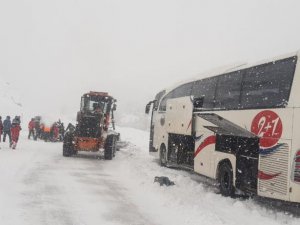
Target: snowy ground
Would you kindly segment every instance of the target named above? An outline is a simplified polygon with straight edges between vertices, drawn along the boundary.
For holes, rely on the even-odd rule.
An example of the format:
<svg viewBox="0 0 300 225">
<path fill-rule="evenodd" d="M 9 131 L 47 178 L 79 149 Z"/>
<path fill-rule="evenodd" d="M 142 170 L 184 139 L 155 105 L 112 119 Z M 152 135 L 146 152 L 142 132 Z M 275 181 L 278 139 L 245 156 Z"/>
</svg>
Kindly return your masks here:
<svg viewBox="0 0 300 225">
<path fill-rule="evenodd" d="M 29 141 L 25 137 L 21 138 L 17 151 L 10 150 L 7 143 L 1 143 L 0 158 L 0 224 L 10 224 L 14 225 L 23 224 L 76 224 L 133 225 L 198 225 L 217 225 L 221 224 L 236 225 L 265 225 L 278 224 L 299 225 L 300 219 L 292 215 L 279 210 L 273 210 L 268 207 L 253 200 L 246 200 L 225 198 L 216 193 L 216 188 L 200 181 L 204 179 L 188 172 L 165 168 L 161 168 L 154 157 L 148 154 L 148 133 L 130 128 L 119 128 L 123 140 L 129 142 L 128 146 L 117 153 L 116 158 L 111 161 L 104 161 L 101 154 L 88 153 L 69 158 L 62 157 L 61 144 Z M 168 188 L 153 182 L 155 176 L 167 176 L 177 184 Z"/>
</svg>

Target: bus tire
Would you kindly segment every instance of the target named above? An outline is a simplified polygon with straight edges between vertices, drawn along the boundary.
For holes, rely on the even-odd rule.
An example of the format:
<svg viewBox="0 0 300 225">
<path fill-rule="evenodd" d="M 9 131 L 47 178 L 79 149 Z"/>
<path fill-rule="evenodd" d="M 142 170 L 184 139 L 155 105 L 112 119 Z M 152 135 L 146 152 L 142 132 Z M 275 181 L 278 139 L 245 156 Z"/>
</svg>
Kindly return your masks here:
<svg viewBox="0 0 300 225">
<path fill-rule="evenodd" d="M 218 180 L 220 192 L 223 196 L 228 197 L 233 197 L 235 192 L 235 189 L 233 183 L 233 172 L 231 164 L 228 162 L 223 162 L 219 167 L 218 176 Z"/>
<path fill-rule="evenodd" d="M 160 166 L 165 167 L 167 166 L 167 153 L 165 145 L 162 145 L 160 149 Z"/>
</svg>

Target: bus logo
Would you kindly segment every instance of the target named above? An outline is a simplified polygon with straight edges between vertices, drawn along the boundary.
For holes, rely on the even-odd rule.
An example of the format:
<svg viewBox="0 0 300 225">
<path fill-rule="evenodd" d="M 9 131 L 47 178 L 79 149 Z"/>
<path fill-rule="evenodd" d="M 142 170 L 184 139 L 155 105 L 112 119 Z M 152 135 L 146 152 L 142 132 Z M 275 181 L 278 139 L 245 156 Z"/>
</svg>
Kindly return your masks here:
<svg viewBox="0 0 300 225">
<path fill-rule="evenodd" d="M 262 111 L 256 115 L 252 122 L 251 128 L 251 132 L 255 134 L 259 137 L 260 137 L 260 147 L 263 148 L 270 148 L 276 145 L 281 137 L 283 128 L 282 122 L 279 116 L 274 112 L 270 110 L 265 110 L 263 111 Z"/>
</svg>

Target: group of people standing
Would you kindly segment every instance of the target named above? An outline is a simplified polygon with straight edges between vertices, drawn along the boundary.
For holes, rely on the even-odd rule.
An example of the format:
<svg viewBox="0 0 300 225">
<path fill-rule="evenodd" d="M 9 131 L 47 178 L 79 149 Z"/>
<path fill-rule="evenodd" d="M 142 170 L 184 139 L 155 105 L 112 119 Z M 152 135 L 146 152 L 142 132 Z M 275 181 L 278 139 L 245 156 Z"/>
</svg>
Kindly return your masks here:
<svg viewBox="0 0 300 225">
<path fill-rule="evenodd" d="M 54 142 L 58 141 L 62 141 L 64 137 L 65 127 L 64 129 L 64 125 L 59 119 L 59 121 L 52 124 L 52 126 L 48 126 L 41 122 L 41 120 L 39 119 L 32 118 L 28 125 L 29 132 L 28 137 L 29 140 L 32 136 L 34 140 L 40 139 L 46 141 L 50 141 Z"/>
<path fill-rule="evenodd" d="M 3 133 L 3 142 L 6 142 L 6 138 L 8 135 L 9 141 L 9 147 L 13 149 L 15 149 L 18 142 L 21 129 L 20 122 L 21 124 L 20 116 L 15 116 L 15 117 L 11 122 L 11 120 L 10 116 L 7 116 L 5 120 L 2 123 L 2 118 L 0 115 L 0 142 L 1 140 L 1 136 Z"/>
<path fill-rule="evenodd" d="M 43 123 L 41 123 L 41 117 L 32 118 L 28 125 L 29 132 L 28 139 L 33 138 L 34 140 L 41 139 L 47 141 L 63 141 L 64 137 L 65 130 L 64 125 L 60 120 L 52 124 L 52 126 L 47 126 Z M 9 142 L 9 148 L 15 149 L 19 140 L 20 132 L 22 129 L 20 124 L 21 124 L 20 116 L 15 116 L 15 118 L 11 120 L 11 116 L 7 116 L 5 120 L 2 123 L 2 118 L 0 115 L 0 143 L 2 138 L 1 136 L 3 135 L 3 142 L 6 142 L 8 136 Z"/>
</svg>

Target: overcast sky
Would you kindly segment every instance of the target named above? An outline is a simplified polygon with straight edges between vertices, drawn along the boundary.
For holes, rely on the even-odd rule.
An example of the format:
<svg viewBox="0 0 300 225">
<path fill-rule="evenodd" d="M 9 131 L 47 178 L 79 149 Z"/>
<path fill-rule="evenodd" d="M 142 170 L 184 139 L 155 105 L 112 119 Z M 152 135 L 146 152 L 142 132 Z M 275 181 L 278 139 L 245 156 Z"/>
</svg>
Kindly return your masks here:
<svg viewBox="0 0 300 225">
<path fill-rule="evenodd" d="M 300 0 L 282 0 L 206 0 L 60 0 L 0 0 L 0 76 L 14 85 L 20 93 L 23 105 L 32 110 L 33 114 L 45 113 L 62 114 L 76 113 L 79 107 L 79 99 L 82 94 L 90 90 L 99 91 L 108 91 L 117 98 L 120 106 L 119 110 L 126 112 L 142 110 L 147 102 L 161 89 L 184 79 L 192 77 L 204 71 L 236 62 L 251 62 L 298 50 L 300 46 Z"/>
</svg>

